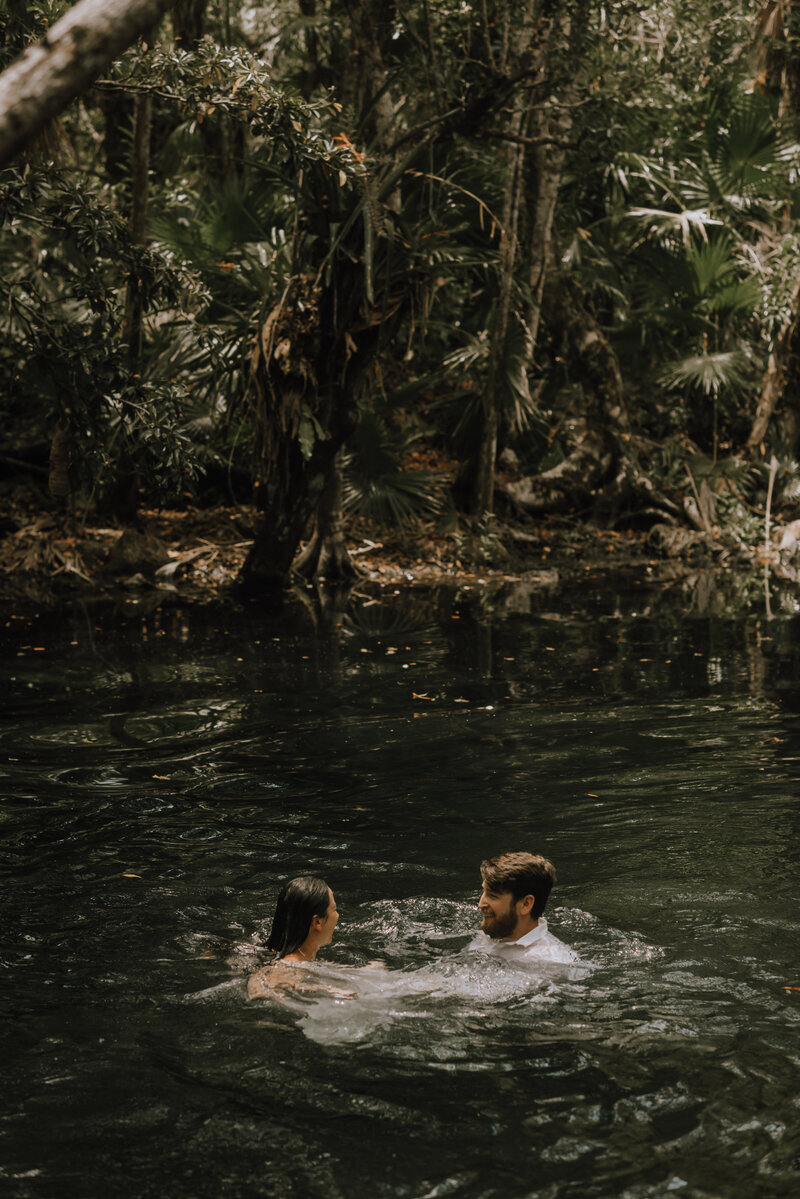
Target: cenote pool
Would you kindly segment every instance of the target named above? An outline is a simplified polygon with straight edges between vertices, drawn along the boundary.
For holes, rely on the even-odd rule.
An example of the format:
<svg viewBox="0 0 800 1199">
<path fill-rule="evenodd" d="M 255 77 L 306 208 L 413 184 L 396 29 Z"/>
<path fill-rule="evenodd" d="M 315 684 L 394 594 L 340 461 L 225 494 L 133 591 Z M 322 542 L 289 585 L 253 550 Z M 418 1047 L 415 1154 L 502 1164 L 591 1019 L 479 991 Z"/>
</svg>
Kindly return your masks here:
<svg viewBox="0 0 800 1199">
<path fill-rule="evenodd" d="M 245 609 L 80 609 L 2 620 L 2 856 L 0 1192 L 11 1199 L 102 1198 L 554 1199 L 800 1195 L 800 622 L 794 616 L 709 618 L 634 585 L 509 597 L 491 610 L 476 599 L 402 594 L 358 602 L 337 627 L 324 627 L 303 604 L 276 618 Z M 579 969 L 531 973 L 463 951 L 476 929 L 479 860 L 512 847 L 547 853 L 560 872 L 547 912 L 551 929 L 580 954 Z M 305 871 L 324 875 L 335 891 L 342 920 L 315 970 L 352 999 L 321 993 L 247 1002 L 246 974 L 257 965 L 280 882 Z M 380 956 L 386 971 L 358 970 Z"/>
</svg>

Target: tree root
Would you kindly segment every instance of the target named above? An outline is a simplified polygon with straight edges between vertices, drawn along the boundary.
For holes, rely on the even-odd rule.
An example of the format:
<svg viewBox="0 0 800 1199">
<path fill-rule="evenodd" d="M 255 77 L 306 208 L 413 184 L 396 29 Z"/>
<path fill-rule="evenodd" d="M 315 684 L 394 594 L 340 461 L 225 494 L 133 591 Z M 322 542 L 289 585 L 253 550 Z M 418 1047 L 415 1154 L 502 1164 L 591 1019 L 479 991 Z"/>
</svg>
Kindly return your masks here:
<svg viewBox="0 0 800 1199">
<path fill-rule="evenodd" d="M 519 513 L 539 516 L 554 515 L 589 507 L 592 511 L 591 523 L 610 529 L 622 519 L 634 517 L 665 521 L 675 524 L 695 523 L 685 504 L 681 505 L 663 494 L 657 486 L 633 459 L 627 456 L 619 458 L 615 474 L 610 474 L 614 460 L 612 452 L 600 437 L 587 434 L 562 463 L 550 470 L 503 485 L 500 489 Z"/>
<path fill-rule="evenodd" d="M 539 515 L 553 514 L 567 511 L 590 503 L 597 487 L 610 471 L 613 459 L 602 438 L 587 433 L 564 460 L 555 467 L 536 476 L 528 476 L 502 486 L 501 491 L 519 511 Z"/>
<path fill-rule="evenodd" d="M 338 582 L 351 581 L 361 576 L 362 572 L 351 558 L 342 532 L 323 534 L 317 529 L 308 543 L 293 562 L 291 573 L 305 579 Z"/>
</svg>

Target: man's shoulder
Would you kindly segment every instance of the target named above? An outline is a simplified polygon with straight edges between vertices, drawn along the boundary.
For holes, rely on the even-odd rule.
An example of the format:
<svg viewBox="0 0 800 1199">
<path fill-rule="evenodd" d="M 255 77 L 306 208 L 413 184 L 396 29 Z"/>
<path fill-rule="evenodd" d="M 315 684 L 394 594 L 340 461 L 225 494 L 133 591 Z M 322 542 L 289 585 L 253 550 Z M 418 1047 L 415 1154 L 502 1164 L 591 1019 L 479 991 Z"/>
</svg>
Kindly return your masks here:
<svg viewBox="0 0 800 1199">
<path fill-rule="evenodd" d="M 482 931 L 477 932 L 473 939 L 466 947 L 467 951 L 472 951 L 498 955 L 513 960 L 538 959 L 551 961 L 562 964 L 573 964 L 578 962 L 578 955 L 567 945 L 546 929 L 540 927 L 538 935 L 528 943 L 496 941 Z"/>
<path fill-rule="evenodd" d="M 548 960 L 569 964 L 579 961 L 577 955 L 567 944 L 563 942 L 547 929 L 542 936 L 527 947 L 525 951 L 526 956 L 544 958 Z"/>
</svg>

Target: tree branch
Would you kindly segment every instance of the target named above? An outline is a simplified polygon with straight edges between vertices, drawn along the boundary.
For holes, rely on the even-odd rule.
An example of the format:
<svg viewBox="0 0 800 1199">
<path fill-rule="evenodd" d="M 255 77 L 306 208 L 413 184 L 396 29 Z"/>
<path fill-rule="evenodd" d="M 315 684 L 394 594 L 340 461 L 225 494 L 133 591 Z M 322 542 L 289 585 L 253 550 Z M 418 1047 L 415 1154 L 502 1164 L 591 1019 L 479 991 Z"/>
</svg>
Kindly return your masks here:
<svg viewBox="0 0 800 1199">
<path fill-rule="evenodd" d="M 51 27 L 39 43 L 29 47 L 0 77 L 0 166 L 4 165 L 40 131 L 43 126 L 90 86 L 97 76 L 141 35 L 156 25 L 172 0 L 80 0 Z"/>
<path fill-rule="evenodd" d="M 506 141 L 522 145 L 534 147 L 549 145 L 561 149 L 573 149 L 578 148 L 578 142 L 550 137 L 530 137 L 498 131 L 487 131 L 483 136 L 487 138 Z"/>
</svg>

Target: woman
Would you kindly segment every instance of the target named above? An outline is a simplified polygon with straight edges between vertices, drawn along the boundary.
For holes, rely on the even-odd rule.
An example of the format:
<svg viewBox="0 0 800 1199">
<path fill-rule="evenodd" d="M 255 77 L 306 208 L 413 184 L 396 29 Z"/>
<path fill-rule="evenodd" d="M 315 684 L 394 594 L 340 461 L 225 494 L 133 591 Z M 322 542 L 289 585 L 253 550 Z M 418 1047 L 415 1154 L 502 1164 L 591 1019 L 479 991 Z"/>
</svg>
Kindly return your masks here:
<svg viewBox="0 0 800 1199">
<path fill-rule="evenodd" d="M 248 981 L 248 996 L 252 998 L 265 995 L 276 986 L 297 986 L 301 981 L 298 976 L 283 967 L 313 962 L 319 949 L 330 943 L 339 918 L 333 893 L 325 881 L 313 876 L 301 876 L 286 883 L 279 894 L 272 926 L 267 945 L 276 955 L 271 964 L 254 973 Z"/>
</svg>

